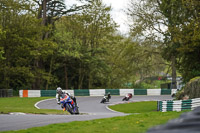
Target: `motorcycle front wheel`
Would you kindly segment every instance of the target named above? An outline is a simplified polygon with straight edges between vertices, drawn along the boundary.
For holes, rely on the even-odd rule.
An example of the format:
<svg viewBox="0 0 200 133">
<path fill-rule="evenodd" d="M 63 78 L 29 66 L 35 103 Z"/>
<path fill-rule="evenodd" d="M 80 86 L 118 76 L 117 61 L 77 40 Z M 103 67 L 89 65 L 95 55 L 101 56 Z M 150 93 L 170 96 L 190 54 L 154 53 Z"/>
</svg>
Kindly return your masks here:
<svg viewBox="0 0 200 133">
<path fill-rule="evenodd" d="M 107 101 L 103 98 L 101 102 L 99 103 L 103 103 Z"/>
<path fill-rule="evenodd" d="M 79 111 L 77 105 L 75 108 L 75 114 L 79 114 Z"/>
<path fill-rule="evenodd" d="M 66 109 L 70 114 L 74 114 L 72 107 L 68 104 L 66 104 Z"/>
</svg>

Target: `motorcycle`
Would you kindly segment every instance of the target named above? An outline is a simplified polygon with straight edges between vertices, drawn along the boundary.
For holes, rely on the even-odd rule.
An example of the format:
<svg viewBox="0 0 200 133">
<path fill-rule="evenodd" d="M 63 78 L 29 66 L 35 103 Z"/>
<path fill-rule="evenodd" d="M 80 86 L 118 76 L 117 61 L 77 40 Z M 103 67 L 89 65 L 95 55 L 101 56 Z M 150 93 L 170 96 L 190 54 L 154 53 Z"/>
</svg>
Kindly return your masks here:
<svg viewBox="0 0 200 133">
<path fill-rule="evenodd" d="M 61 106 L 63 109 L 63 111 L 67 110 L 70 114 L 79 114 L 78 106 L 76 104 L 73 100 L 74 99 L 69 98 L 71 97 L 65 94 L 63 94 L 63 96 L 60 100 Z"/>
<path fill-rule="evenodd" d="M 102 99 L 100 103 L 110 102 L 109 101 L 110 98 L 111 100 L 111 95 L 109 93 L 107 97 L 106 94 Z"/>
<path fill-rule="evenodd" d="M 133 94 L 129 93 L 121 100 L 124 101 L 130 101 L 128 100 L 132 98 L 132 95 Z"/>
</svg>

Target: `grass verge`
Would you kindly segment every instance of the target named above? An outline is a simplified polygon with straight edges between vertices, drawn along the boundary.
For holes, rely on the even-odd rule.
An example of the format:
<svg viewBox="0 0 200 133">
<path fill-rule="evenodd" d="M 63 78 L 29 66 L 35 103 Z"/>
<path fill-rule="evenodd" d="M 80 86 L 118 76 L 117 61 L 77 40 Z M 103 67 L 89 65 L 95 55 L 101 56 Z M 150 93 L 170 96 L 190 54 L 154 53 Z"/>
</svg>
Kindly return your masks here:
<svg viewBox="0 0 200 133">
<path fill-rule="evenodd" d="M 41 100 L 48 99 L 49 99 L 49 97 L 45 97 L 31 98 L 25 98 L 13 97 L 11 98 L 0 98 L 0 113 L 3 114 L 14 112 L 32 113 L 35 114 L 68 114 L 68 112 L 67 111 L 63 112 L 62 110 L 48 109 L 38 109 L 34 107 L 35 103 Z"/>
<path fill-rule="evenodd" d="M 155 101 L 146 101 L 144 102 L 136 102 L 124 104 L 120 104 L 109 106 L 110 109 L 111 107 L 111 109 L 119 112 L 130 113 L 140 113 L 153 112 L 157 111 L 157 102 Z"/>
</svg>

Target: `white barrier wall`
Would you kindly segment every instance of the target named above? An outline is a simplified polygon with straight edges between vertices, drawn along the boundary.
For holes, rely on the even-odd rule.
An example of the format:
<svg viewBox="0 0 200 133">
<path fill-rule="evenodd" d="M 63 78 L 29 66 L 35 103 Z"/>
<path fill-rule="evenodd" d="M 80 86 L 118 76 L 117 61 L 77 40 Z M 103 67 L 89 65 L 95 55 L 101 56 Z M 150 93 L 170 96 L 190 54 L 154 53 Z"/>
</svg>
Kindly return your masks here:
<svg viewBox="0 0 200 133">
<path fill-rule="evenodd" d="M 162 112 L 166 112 L 167 110 L 167 101 L 163 101 L 162 104 Z"/>
<path fill-rule="evenodd" d="M 105 94 L 105 89 L 91 89 L 89 90 L 90 96 L 104 96 Z"/>
<path fill-rule="evenodd" d="M 169 95 L 175 92 L 176 91 L 175 89 L 171 90 L 155 89 L 116 89 L 112 91 L 110 88 L 111 94 L 112 95 L 117 95 L 124 96 L 128 93 L 132 93 L 132 95 L 165 95 Z M 56 90 L 20 90 L 19 92 L 19 96 L 22 97 L 40 97 L 51 96 L 55 96 L 56 94 Z M 64 90 L 71 94 L 72 96 L 76 95 L 77 96 L 83 96 L 82 93 L 86 93 L 84 96 L 104 96 L 107 90 L 105 89 L 85 89 L 84 92 L 82 91 L 84 90 Z M 80 93 L 81 95 L 78 94 Z"/>
<path fill-rule="evenodd" d="M 120 89 L 120 96 L 124 96 L 128 93 L 132 93 L 133 96 L 134 94 L 134 89 Z"/>
<path fill-rule="evenodd" d="M 147 89 L 147 95 L 161 95 L 161 89 Z"/>
<path fill-rule="evenodd" d="M 181 111 L 181 106 L 182 108 L 181 104 L 182 106 L 182 101 L 173 101 L 173 111 Z"/>
<path fill-rule="evenodd" d="M 193 99 L 192 102 L 192 107 L 191 108 L 192 110 L 195 109 L 195 108 L 200 106 L 200 98 L 195 98 L 197 99 Z"/>
<path fill-rule="evenodd" d="M 70 93 L 70 95 L 74 96 L 74 90 L 62 90 L 68 93 Z"/>
<path fill-rule="evenodd" d="M 28 97 L 41 97 L 41 91 L 39 90 L 28 90 Z"/>
<path fill-rule="evenodd" d="M 23 97 L 23 90 L 19 90 L 19 96 L 22 97 Z"/>
</svg>

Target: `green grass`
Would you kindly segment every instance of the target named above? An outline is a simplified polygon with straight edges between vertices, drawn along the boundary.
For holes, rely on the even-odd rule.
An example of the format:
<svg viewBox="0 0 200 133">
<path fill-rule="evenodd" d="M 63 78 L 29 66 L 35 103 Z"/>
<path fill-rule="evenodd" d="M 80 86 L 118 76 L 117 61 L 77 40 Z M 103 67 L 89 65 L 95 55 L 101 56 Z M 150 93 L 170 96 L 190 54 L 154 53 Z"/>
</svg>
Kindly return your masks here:
<svg viewBox="0 0 200 133">
<path fill-rule="evenodd" d="M 10 98 L 0 98 L 0 113 L 5 114 L 5 113 L 18 112 L 28 113 L 39 114 L 68 114 L 67 111 L 63 112 L 62 110 L 48 109 L 38 109 L 34 107 L 35 103 L 41 100 L 48 99 L 50 98 L 48 97 L 49 98 L 45 97 L 31 98 L 25 98 L 14 97 Z"/>
<path fill-rule="evenodd" d="M 157 110 L 157 102 L 155 101 L 147 101 L 143 102 L 136 102 L 125 104 L 121 104 L 110 106 L 108 107 L 111 108 L 113 110 L 120 111 L 118 112 L 131 113 L 143 113 L 155 111 Z"/>
</svg>

